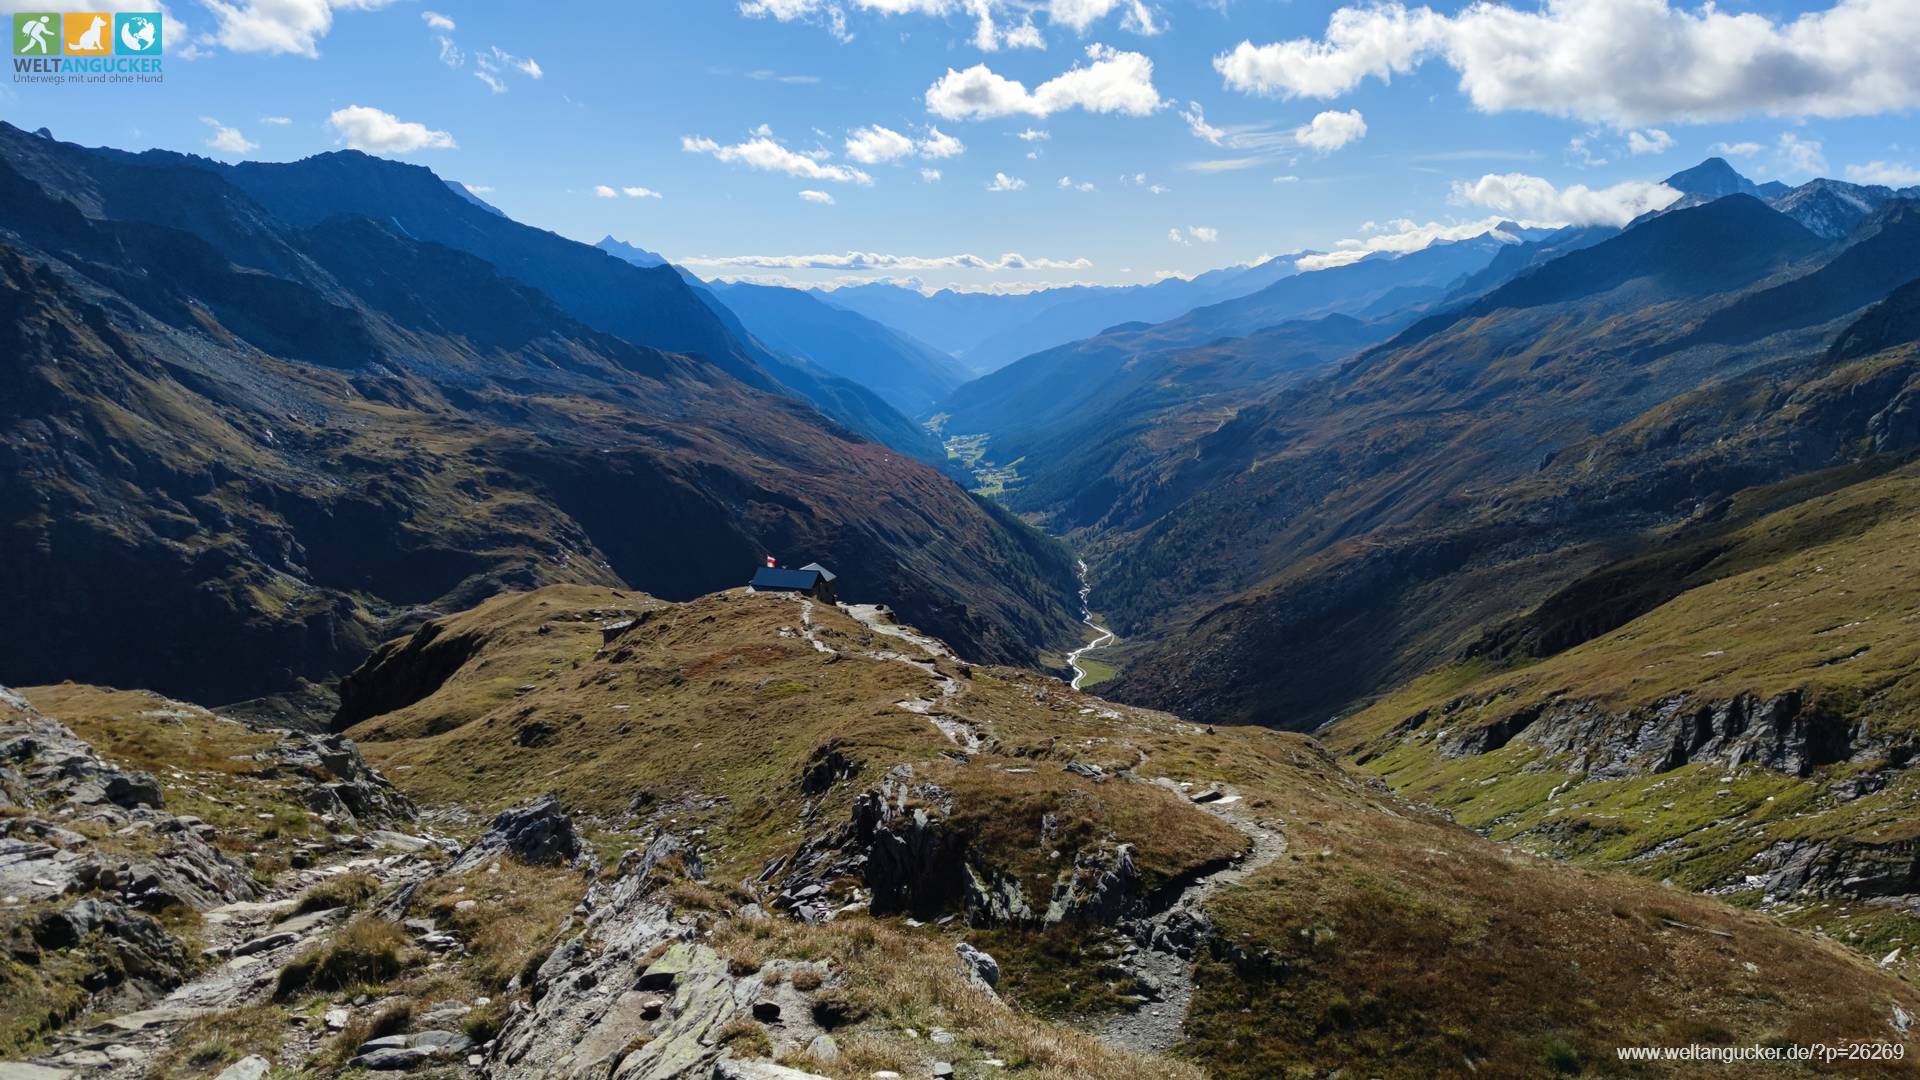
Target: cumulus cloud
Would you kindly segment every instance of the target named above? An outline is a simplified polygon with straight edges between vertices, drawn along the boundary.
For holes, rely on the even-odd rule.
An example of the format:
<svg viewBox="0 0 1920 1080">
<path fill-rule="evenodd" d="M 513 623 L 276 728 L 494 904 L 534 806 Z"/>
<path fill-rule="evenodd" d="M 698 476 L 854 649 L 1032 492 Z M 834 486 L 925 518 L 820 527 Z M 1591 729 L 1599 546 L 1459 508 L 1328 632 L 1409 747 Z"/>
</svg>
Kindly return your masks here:
<svg viewBox="0 0 1920 1080">
<path fill-rule="evenodd" d="M 258 148 L 258 144 L 246 138 L 238 129 L 224 125 L 218 119 L 202 116 L 201 121 L 215 130 L 204 143 L 210 148 L 223 153 L 238 155 L 246 154 Z"/>
<path fill-rule="evenodd" d="M 1628 145 L 1629 153 L 1636 156 L 1664 153 L 1674 147 L 1676 141 L 1665 131 L 1654 127 L 1643 131 L 1637 130 L 1628 132 Z"/>
<path fill-rule="evenodd" d="M 1000 192 L 1015 191 L 1023 189 L 1027 186 L 1025 180 L 1008 176 L 1003 172 L 996 172 L 994 178 L 987 186 L 987 190 L 993 192 Z"/>
<path fill-rule="evenodd" d="M 602 184 L 594 186 L 593 193 L 596 197 L 608 199 L 615 199 L 619 197 L 618 193 L 612 186 Z"/>
<path fill-rule="evenodd" d="M 1920 185 L 1920 169 L 1910 165 L 1876 160 L 1864 165 L 1849 165 L 1845 170 L 1846 179 L 1860 184 L 1881 185 L 1897 188 Z"/>
<path fill-rule="evenodd" d="M 921 168 L 920 175 L 923 183 L 938 183 L 942 178 L 942 174 L 941 170 L 934 168 Z"/>
<path fill-rule="evenodd" d="M 835 205 L 835 198 L 825 191 L 815 190 L 802 190 L 797 194 L 803 201 L 824 205 Z"/>
<path fill-rule="evenodd" d="M 388 6 L 394 0 L 247 0 L 240 2 L 225 0 L 201 0 L 217 20 L 212 40 L 231 51 L 299 55 L 312 58 L 318 55 L 317 43 L 331 31 L 335 12 L 345 10 L 373 10 Z"/>
<path fill-rule="evenodd" d="M 855 130 L 845 141 L 845 154 L 851 160 L 865 164 L 879 164 L 907 156 L 913 152 L 915 142 L 906 136 L 887 128 L 874 125 Z"/>
<path fill-rule="evenodd" d="M 1050 22 L 1061 25 L 1082 34 L 1095 23 L 1107 17 L 1116 10 L 1122 12 L 1122 27 L 1130 31 L 1145 36 L 1157 35 L 1163 28 L 1143 0 L 1048 0 L 1048 14 Z"/>
<path fill-rule="evenodd" d="M 1317 114 L 1310 122 L 1295 129 L 1293 135 L 1299 145 L 1324 153 L 1329 153 L 1365 136 L 1367 128 L 1363 115 L 1357 109 L 1343 112 L 1327 111 Z"/>
<path fill-rule="evenodd" d="M 1216 228 L 1203 226 L 1190 226 L 1183 232 L 1179 227 L 1169 228 L 1168 236 L 1169 242 L 1190 247 L 1192 243 L 1215 243 L 1218 239 L 1218 232 Z"/>
<path fill-rule="evenodd" d="M 1088 61 L 1029 90 L 1022 82 L 999 75 L 982 63 L 960 72 L 950 69 L 926 91 L 925 102 L 930 112 L 947 119 L 985 119 L 1022 114 L 1043 117 L 1075 107 L 1091 112 L 1146 116 L 1163 104 L 1152 82 L 1153 62 L 1139 52 L 1121 52 L 1097 43 L 1087 47 Z"/>
<path fill-rule="evenodd" d="M 1518 173 L 1484 175 L 1476 181 L 1455 181 L 1451 198 L 1458 204 L 1486 207 L 1506 216 L 1532 223 L 1555 225 L 1624 225 L 1647 211 L 1663 209 L 1681 197 L 1681 193 L 1665 184 L 1631 181 L 1596 190 L 1578 183 L 1562 189 L 1544 178 Z"/>
<path fill-rule="evenodd" d="M 451 32 L 456 29 L 456 22 L 449 17 L 434 11 L 423 11 L 422 16 L 428 27 L 434 30 Z"/>
<path fill-rule="evenodd" d="M 375 108 L 354 105 L 331 112 L 327 124 L 351 148 L 377 154 L 403 154 L 422 149 L 449 149 L 457 146 L 450 132 L 431 129 L 421 123 L 400 120 L 392 114 Z"/>
<path fill-rule="evenodd" d="M 1050 139 L 1050 131 L 1028 128 L 1017 134 L 1017 138 L 1027 142 L 1038 142 Z"/>
<path fill-rule="evenodd" d="M 737 144 L 723 145 L 710 138 L 686 136 L 681 139 L 683 151 L 710 155 L 723 162 L 742 164 L 759 171 L 778 172 L 804 179 L 823 180 L 840 183 L 871 184 L 871 176 L 862 170 L 848 166 L 824 163 L 812 156 L 794 151 L 777 142 L 768 134 L 758 134 L 754 138 Z"/>
<path fill-rule="evenodd" d="M 1056 186 L 1063 190 L 1070 190 L 1085 193 L 1090 193 L 1098 190 L 1096 185 L 1090 181 L 1075 182 L 1070 176 L 1061 176 Z"/>
<path fill-rule="evenodd" d="M 1536 10 L 1480 0 L 1451 16 L 1397 2 L 1335 10 L 1322 39 L 1302 38 L 1261 45 L 1246 41 L 1215 58 L 1214 65 L 1229 86 L 1251 93 L 1326 98 L 1347 93 L 1369 77 L 1387 81 L 1436 57 L 1457 71 L 1461 90 L 1483 112 L 1522 110 L 1573 117 L 1624 128 L 1667 120 L 1705 122 L 1753 115 L 1838 117 L 1904 110 L 1920 104 L 1920 25 L 1909 0 L 1840 0 L 1831 7 L 1779 21 L 1757 13 L 1724 11 L 1710 3 L 1692 11 L 1665 0 L 1548 0 Z"/>
<path fill-rule="evenodd" d="M 697 256 L 674 261 L 704 267 L 815 270 L 892 271 L 977 270 L 1056 270 L 1089 268 L 1094 264 L 1084 257 L 1067 260 L 1047 258 L 1030 258 L 1013 252 L 991 259 L 971 254 L 940 256 L 909 256 L 852 251 L 842 254 L 789 255 Z"/>
<path fill-rule="evenodd" d="M 1146 37 L 1161 33 L 1166 26 L 1146 0 L 739 0 L 736 7 L 744 16 L 820 24 L 842 42 L 853 40 L 848 13 L 861 12 L 890 16 L 914 14 L 935 17 L 964 16 L 974 23 L 970 43 L 980 51 L 991 52 L 1004 48 L 1046 48 L 1046 40 L 1032 20 L 1036 11 L 1045 10 L 1051 25 L 1084 35 L 1093 25 L 1118 12 L 1120 28 Z"/>
<path fill-rule="evenodd" d="M 928 159 L 947 159 L 963 154 L 966 148 L 960 140 L 941 131 L 936 127 L 930 127 L 924 138 L 916 139 L 879 125 L 872 125 L 854 130 L 844 142 L 847 158 L 862 164 L 883 164 L 913 155 Z"/>
<path fill-rule="evenodd" d="M 1737 143 L 1720 142 L 1715 144 L 1710 148 L 1713 153 L 1723 155 L 1745 157 L 1754 157 L 1763 151 L 1763 145 L 1757 142 L 1746 141 Z"/>
</svg>

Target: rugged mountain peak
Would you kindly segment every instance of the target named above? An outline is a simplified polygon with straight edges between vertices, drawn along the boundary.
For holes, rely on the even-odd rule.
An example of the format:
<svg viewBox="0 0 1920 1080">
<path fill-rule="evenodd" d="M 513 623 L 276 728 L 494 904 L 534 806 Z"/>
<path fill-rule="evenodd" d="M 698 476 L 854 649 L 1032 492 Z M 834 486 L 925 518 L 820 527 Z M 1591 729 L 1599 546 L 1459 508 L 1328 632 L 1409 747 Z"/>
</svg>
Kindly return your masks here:
<svg viewBox="0 0 1920 1080">
<path fill-rule="evenodd" d="M 1828 239 L 1837 239 L 1850 233 L 1877 210 L 1895 197 L 1892 189 L 1880 186 L 1859 185 L 1820 177 L 1769 201 L 1774 208 L 1790 216 L 1816 234 Z"/>
<path fill-rule="evenodd" d="M 609 234 L 592 246 L 617 258 L 641 267 L 650 267 L 666 265 L 667 261 L 663 256 L 618 239 Z"/>
<path fill-rule="evenodd" d="M 1674 174 L 1666 179 L 1665 184 L 1685 194 L 1706 196 L 1712 198 L 1735 194 L 1754 194 L 1757 185 L 1736 170 L 1723 158 L 1715 156 L 1707 159 L 1694 167 Z"/>
</svg>

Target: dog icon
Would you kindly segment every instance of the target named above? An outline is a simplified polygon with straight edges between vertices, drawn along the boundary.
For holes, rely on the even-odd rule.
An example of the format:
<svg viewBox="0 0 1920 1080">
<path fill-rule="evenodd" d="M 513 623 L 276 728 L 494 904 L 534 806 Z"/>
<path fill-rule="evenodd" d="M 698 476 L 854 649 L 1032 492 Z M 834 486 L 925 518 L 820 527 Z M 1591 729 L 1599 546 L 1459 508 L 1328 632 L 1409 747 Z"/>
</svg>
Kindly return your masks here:
<svg viewBox="0 0 1920 1080">
<path fill-rule="evenodd" d="M 105 18 L 95 14 L 91 20 L 89 27 L 76 39 L 71 44 L 72 51 L 80 53 L 93 53 L 105 51 L 106 46 L 103 42 L 103 34 L 108 24 Z"/>
</svg>

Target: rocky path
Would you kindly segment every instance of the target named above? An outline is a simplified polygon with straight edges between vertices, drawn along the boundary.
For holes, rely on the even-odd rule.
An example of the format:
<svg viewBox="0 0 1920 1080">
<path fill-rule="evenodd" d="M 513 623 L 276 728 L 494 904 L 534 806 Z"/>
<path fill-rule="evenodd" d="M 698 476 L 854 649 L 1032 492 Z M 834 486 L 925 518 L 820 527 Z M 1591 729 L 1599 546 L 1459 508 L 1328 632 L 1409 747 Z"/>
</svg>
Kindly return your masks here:
<svg viewBox="0 0 1920 1080">
<path fill-rule="evenodd" d="M 1084 560 L 1077 560 L 1078 573 L 1081 584 L 1079 594 L 1082 605 L 1082 622 L 1100 635 L 1087 644 L 1069 653 L 1067 659 L 1075 674 L 1070 684 L 1072 689 L 1080 690 L 1088 672 L 1080 663 L 1081 658 L 1090 652 L 1114 644 L 1118 635 L 1094 621 L 1090 606 L 1091 585 L 1087 577 L 1089 567 Z"/>
<path fill-rule="evenodd" d="M 1157 998 L 1134 1011 L 1113 1016 L 1097 1029 L 1102 1039 L 1141 1052 L 1165 1052 L 1181 1040 L 1185 1017 L 1194 993 L 1194 958 L 1211 925 L 1204 906 L 1223 887 L 1240 883 L 1284 854 L 1288 845 L 1282 832 L 1247 813 L 1239 795 L 1229 790 L 1214 789 L 1193 798 L 1196 804 L 1250 837 L 1252 848 L 1232 865 L 1193 882 L 1166 909 L 1131 926 L 1134 942 L 1123 962 Z"/>
<path fill-rule="evenodd" d="M 913 697 L 895 703 L 902 709 L 926 717 L 948 740 L 969 753 L 979 752 L 983 740 L 970 724 L 947 714 L 941 705 L 964 692 L 961 682 L 939 670 L 936 660 L 953 658 L 953 654 L 942 642 L 890 621 L 887 613 L 877 605 L 841 605 L 844 611 L 876 633 L 898 639 L 922 652 L 925 657 L 918 657 L 896 650 L 880 650 L 863 654 L 872 659 L 906 664 L 926 674 L 933 684 L 934 694 L 931 698 Z M 811 602 L 804 612 L 811 633 Z"/>
<path fill-rule="evenodd" d="M 423 880 L 432 871 L 431 863 L 414 855 L 432 842 L 424 838 L 381 832 L 368 837 L 365 843 L 403 849 L 389 854 L 370 853 L 293 873 L 265 899 L 225 904 L 202 913 L 202 928 L 208 965 L 200 974 L 144 1008 L 119 1014 L 96 1016 L 90 1022 L 54 1036 L 48 1051 L 33 1062 L 45 1070 L 37 1079 L 129 1080 L 147 1075 L 150 1061 L 167 1047 L 189 1023 L 203 1015 L 266 1001 L 271 996 L 281 968 L 304 948 L 321 939 L 346 920 L 345 910 L 329 909 L 292 915 L 304 893 L 334 878 L 355 872 L 371 874 L 385 887 Z M 290 1032 L 289 1043 L 315 1043 L 330 1032 L 318 1025 Z"/>
</svg>

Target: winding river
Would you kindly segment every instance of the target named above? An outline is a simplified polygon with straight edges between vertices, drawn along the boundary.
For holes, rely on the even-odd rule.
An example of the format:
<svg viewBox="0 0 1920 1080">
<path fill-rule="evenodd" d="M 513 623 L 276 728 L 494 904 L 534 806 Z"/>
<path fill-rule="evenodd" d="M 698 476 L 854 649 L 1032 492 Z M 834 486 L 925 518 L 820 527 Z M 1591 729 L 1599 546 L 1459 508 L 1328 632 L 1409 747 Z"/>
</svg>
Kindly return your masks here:
<svg viewBox="0 0 1920 1080">
<path fill-rule="evenodd" d="M 1073 689 L 1080 689 L 1089 672 L 1080 665 L 1080 659 L 1089 652 L 1114 644 L 1118 639 L 1113 632 L 1095 622 L 1089 604 L 1091 586 L 1088 577 L 1088 567 L 1085 560 L 1077 560 L 1080 584 L 1079 595 L 1082 605 L 1083 622 L 1100 635 L 1087 644 L 1069 653 L 1067 659 L 1075 674 L 1070 684 Z"/>
</svg>

